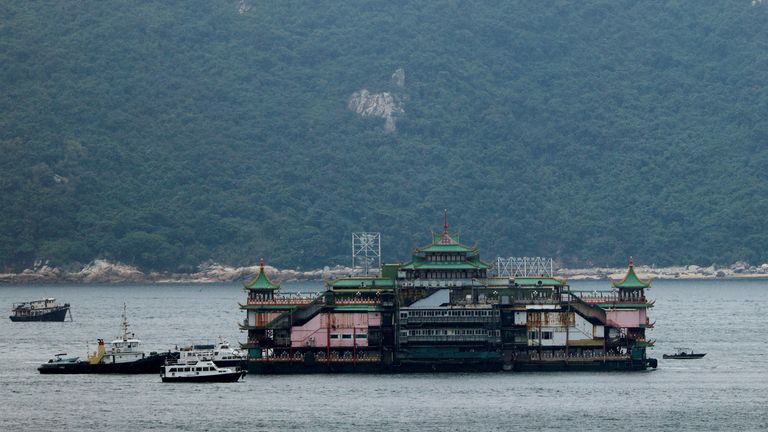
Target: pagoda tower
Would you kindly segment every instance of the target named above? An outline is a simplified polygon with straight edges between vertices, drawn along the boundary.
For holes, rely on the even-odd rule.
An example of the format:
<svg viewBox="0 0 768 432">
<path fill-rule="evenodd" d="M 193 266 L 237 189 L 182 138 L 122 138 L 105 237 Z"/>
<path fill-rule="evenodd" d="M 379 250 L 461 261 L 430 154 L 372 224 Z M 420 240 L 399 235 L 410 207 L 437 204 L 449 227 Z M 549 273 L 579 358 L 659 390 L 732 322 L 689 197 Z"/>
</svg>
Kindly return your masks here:
<svg viewBox="0 0 768 432">
<path fill-rule="evenodd" d="M 643 280 L 638 277 L 635 271 L 634 261 L 632 257 L 630 257 L 628 270 L 624 278 L 620 282 L 613 281 L 612 286 L 618 290 L 619 302 L 645 302 L 645 289 L 649 289 L 651 284 L 651 279 Z"/>
<path fill-rule="evenodd" d="M 266 325 L 284 311 L 284 307 L 275 304 L 275 293 L 281 289 L 279 285 L 272 283 L 266 274 L 264 260 L 261 258 L 259 272 L 250 282 L 244 283 L 244 290 L 248 292 L 246 305 L 240 305 L 241 309 L 246 310 L 247 317 L 241 328 L 248 331 L 248 341 L 242 346 L 248 349 L 249 358 L 261 358 L 263 349 L 272 345 L 272 334 Z"/>
</svg>

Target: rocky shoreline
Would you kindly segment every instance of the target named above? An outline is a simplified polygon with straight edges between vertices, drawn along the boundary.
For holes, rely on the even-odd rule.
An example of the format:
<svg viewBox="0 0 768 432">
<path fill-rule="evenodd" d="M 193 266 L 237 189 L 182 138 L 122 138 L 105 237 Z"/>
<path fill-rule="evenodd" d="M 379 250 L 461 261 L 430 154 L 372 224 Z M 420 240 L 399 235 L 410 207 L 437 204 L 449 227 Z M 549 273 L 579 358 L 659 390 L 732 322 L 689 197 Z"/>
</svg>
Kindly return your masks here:
<svg viewBox="0 0 768 432">
<path fill-rule="evenodd" d="M 213 263 L 200 266 L 196 273 L 166 273 L 152 272 L 146 273 L 133 266 L 101 260 L 96 260 L 81 268 L 73 271 L 68 271 L 42 263 L 21 272 L 0 274 L 0 284 L 85 283 L 104 283 L 108 284 L 129 283 L 228 283 L 247 280 L 258 272 L 258 265 L 242 267 L 235 267 Z M 643 277 L 658 279 L 705 279 L 728 278 L 768 278 L 768 264 L 754 266 L 741 262 L 728 266 L 713 266 L 703 267 L 694 265 L 663 267 L 638 266 L 637 271 Z M 266 266 L 265 270 L 270 277 L 277 281 L 318 281 L 338 278 L 361 274 L 359 269 L 339 266 L 307 271 L 284 269 Z M 570 280 L 597 280 L 620 279 L 626 272 L 626 267 L 600 267 L 598 268 L 563 268 L 555 271 L 556 276 Z"/>
</svg>

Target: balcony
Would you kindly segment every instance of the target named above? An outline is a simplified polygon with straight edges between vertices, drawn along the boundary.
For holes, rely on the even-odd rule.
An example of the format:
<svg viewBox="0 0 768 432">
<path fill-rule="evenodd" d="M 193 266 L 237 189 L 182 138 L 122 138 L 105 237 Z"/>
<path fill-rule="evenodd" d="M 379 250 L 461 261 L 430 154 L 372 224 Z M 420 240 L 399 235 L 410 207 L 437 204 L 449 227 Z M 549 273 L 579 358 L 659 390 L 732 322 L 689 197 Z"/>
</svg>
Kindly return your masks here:
<svg viewBox="0 0 768 432">
<path fill-rule="evenodd" d="M 267 299 L 255 297 L 248 297 L 246 304 L 249 305 L 286 305 L 290 306 L 297 305 L 304 305 L 309 304 L 316 300 L 322 293 L 313 293 L 305 295 L 298 293 L 296 294 L 285 294 L 277 295 L 272 298 Z"/>
<path fill-rule="evenodd" d="M 569 293 L 583 302 L 589 304 L 608 304 L 612 303 L 631 304 L 637 304 L 641 305 L 645 304 L 649 304 L 647 299 L 644 296 L 640 297 L 621 297 L 618 293 L 611 291 L 606 291 L 602 292 L 598 291 L 594 291 L 590 292 L 586 291 L 570 291 Z"/>
</svg>

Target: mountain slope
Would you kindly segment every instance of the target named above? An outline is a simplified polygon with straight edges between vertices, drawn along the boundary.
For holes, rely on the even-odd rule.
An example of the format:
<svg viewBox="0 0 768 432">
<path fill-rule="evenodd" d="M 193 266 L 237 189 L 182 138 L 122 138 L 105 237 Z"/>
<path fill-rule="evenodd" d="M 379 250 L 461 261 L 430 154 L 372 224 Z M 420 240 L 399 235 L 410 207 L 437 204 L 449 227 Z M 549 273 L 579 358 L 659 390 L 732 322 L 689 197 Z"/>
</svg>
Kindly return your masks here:
<svg viewBox="0 0 768 432">
<path fill-rule="evenodd" d="M 466 241 L 479 243 L 485 256 L 537 254 L 558 257 L 568 264 L 618 264 L 631 254 L 650 264 L 768 261 L 768 237 L 761 220 L 768 210 L 766 173 L 768 133 L 768 50 L 768 7 L 745 1 L 707 3 L 606 1 L 562 2 L 247 2 L 244 14 L 238 1 L 52 4 L 34 7 L 22 2 L 1 6 L 0 173 L 0 265 L 15 269 L 41 258 L 64 264 L 103 256 L 152 269 L 188 270 L 207 259 L 242 265 L 264 257 L 277 266 L 317 266 L 347 261 L 350 231 L 381 230 L 386 260 L 404 259 L 412 247 L 426 242 L 429 227 L 438 227 L 444 207 Z M 396 94 L 404 107 L 395 133 L 385 133 L 381 118 L 362 118 L 346 108 L 349 96 L 360 89 Z M 406 70 L 403 89 L 389 81 L 397 67 Z"/>
</svg>

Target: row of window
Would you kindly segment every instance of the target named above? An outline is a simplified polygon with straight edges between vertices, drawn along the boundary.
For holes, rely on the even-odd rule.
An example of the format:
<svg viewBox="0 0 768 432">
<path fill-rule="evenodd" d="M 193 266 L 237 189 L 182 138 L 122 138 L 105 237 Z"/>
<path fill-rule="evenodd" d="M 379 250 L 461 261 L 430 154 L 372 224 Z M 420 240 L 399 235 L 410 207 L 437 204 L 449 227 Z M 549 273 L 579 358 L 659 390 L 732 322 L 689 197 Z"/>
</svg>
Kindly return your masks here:
<svg viewBox="0 0 768 432">
<path fill-rule="evenodd" d="M 349 333 L 340 334 L 338 333 L 331 333 L 330 338 L 331 339 L 352 339 L 353 334 Z M 354 335 L 356 340 L 357 339 L 367 339 L 367 336 L 368 337 L 366 333 L 357 333 Z"/>
<path fill-rule="evenodd" d="M 427 260 L 433 262 L 455 262 L 464 261 L 467 257 L 460 255 L 447 255 L 435 254 L 431 254 L 427 256 Z"/>
<path fill-rule="evenodd" d="M 499 310 L 489 310 L 491 309 L 482 310 L 464 309 L 460 310 L 448 309 L 443 310 L 417 310 L 401 311 L 400 317 L 405 319 L 411 317 L 482 317 L 499 316 Z"/>
<path fill-rule="evenodd" d="M 477 277 L 484 277 L 483 272 L 469 271 L 461 270 L 463 271 L 432 271 L 420 272 L 416 274 L 416 278 L 427 279 L 467 279 Z"/>
<path fill-rule="evenodd" d="M 205 366 L 206 367 L 201 367 L 197 366 L 199 367 L 173 367 L 169 369 L 169 372 L 193 372 L 198 371 L 196 372 L 205 371 L 212 371 L 217 370 L 213 367 Z"/>
<path fill-rule="evenodd" d="M 469 335 L 500 336 L 500 330 L 473 329 L 416 329 L 414 330 L 401 330 L 401 336 L 458 336 Z"/>
<path fill-rule="evenodd" d="M 529 339 L 536 340 L 540 339 L 545 340 L 551 340 L 553 337 L 553 332 L 551 331 L 540 331 L 542 332 L 534 331 L 530 331 L 529 334 Z"/>
</svg>

